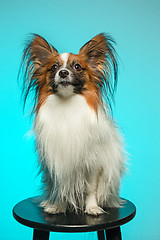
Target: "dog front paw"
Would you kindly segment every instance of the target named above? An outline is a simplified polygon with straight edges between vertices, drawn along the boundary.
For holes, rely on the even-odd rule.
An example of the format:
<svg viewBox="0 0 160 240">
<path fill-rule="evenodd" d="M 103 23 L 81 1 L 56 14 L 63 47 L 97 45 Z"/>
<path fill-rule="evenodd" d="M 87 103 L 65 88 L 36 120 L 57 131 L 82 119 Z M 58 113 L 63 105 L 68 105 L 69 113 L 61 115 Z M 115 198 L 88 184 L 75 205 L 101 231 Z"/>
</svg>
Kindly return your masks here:
<svg viewBox="0 0 160 240">
<path fill-rule="evenodd" d="M 106 212 L 100 207 L 96 205 L 92 205 L 94 206 L 86 206 L 85 213 L 90 215 L 97 216 Z"/>
<path fill-rule="evenodd" d="M 56 205 L 46 205 L 44 208 L 44 212 L 51 214 L 56 214 L 65 213 L 66 211 L 65 207 Z"/>
<path fill-rule="evenodd" d="M 42 201 L 39 206 L 44 208 L 45 207 L 48 205 L 50 205 L 50 202 L 46 200 L 47 201 Z"/>
</svg>

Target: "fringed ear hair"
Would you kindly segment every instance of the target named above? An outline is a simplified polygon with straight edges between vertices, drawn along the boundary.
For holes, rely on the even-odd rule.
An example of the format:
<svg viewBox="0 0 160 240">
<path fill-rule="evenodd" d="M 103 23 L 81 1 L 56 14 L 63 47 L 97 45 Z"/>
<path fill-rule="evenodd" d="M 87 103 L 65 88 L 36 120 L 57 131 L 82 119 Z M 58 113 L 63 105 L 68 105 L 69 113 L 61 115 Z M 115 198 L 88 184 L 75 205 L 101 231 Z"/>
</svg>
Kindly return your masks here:
<svg viewBox="0 0 160 240">
<path fill-rule="evenodd" d="M 104 35 L 106 34 L 102 33 L 98 35 L 97 35 L 89 41 L 80 49 L 79 54 L 83 56 L 88 63 L 94 73 L 94 81 L 95 79 L 97 85 L 101 88 L 103 100 L 105 100 L 107 104 L 107 106 L 111 108 L 111 100 L 114 100 L 114 95 L 116 88 L 117 84 L 118 70 L 117 58 L 117 54 L 114 47 L 115 41 L 108 35 Z"/>
<path fill-rule="evenodd" d="M 46 74 L 48 65 L 51 60 L 53 56 L 58 55 L 58 53 L 56 49 L 51 45 L 43 38 L 40 36 L 36 34 L 32 34 L 30 39 L 27 43 L 25 48 L 24 49 L 20 71 L 22 72 L 23 78 L 23 85 L 22 94 L 24 101 L 24 108 L 29 93 L 34 92 L 34 97 L 33 95 L 34 100 L 33 113 L 36 108 L 37 99 L 39 91 L 44 85 L 46 80 Z"/>
</svg>

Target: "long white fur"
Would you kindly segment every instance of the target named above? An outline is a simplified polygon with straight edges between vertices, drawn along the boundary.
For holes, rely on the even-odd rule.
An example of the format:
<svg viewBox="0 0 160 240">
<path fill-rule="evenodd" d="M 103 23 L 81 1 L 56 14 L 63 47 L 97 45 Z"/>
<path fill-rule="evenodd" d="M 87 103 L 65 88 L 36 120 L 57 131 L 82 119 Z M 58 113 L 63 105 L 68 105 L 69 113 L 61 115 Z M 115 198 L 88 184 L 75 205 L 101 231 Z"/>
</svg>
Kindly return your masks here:
<svg viewBox="0 0 160 240">
<path fill-rule="evenodd" d="M 86 206 L 87 213 L 92 214 L 99 214 L 98 210 L 94 211 L 87 210 L 88 205 L 95 205 L 103 207 L 106 204 L 112 207 L 118 206 L 119 202 L 118 193 L 121 175 L 124 168 L 124 158 L 121 146 L 121 139 L 113 122 L 108 116 L 103 104 L 98 107 L 98 113 L 91 109 L 83 96 L 74 94 L 66 98 L 56 94 L 51 94 L 47 99 L 44 105 L 40 109 L 35 119 L 34 125 L 35 129 L 35 134 L 37 139 L 39 152 L 41 161 L 40 164 L 47 166 L 49 177 L 55 182 L 54 189 L 51 190 L 46 200 L 52 204 L 63 203 L 64 207 L 63 211 L 65 211 L 65 206 L 70 205 L 76 210 L 79 208 L 82 209 Z M 48 212 L 56 213 L 56 211 L 48 207 Z M 93 184 L 92 178 L 97 182 Z M 53 197 L 54 202 L 51 201 Z M 44 205 L 50 205 L 46 203 Z"/>
</svg>

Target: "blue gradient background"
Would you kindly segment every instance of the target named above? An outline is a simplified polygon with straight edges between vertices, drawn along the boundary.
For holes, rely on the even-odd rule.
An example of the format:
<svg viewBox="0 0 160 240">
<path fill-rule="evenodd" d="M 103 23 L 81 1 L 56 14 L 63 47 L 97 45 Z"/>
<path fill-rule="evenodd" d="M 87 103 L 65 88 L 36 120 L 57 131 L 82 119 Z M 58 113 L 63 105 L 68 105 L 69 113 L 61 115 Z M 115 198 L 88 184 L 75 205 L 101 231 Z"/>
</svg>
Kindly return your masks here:
<svg viewBox="0 0 160 240">
<path fill-rule="evenodd" d="M 21 0 L 7 1 L 0 0 L 0 124 L 0 154 L 1 158 L 0 179 L 1 196 L 0 201 L 1 211 L 0 224 L 1 228 L 0 239 L 5 240 L 26 240 L 32 238 L 32 229 L 28 228 L 17 223 L 12 216 L 12 207 L 19 201 L 28 197 L 37 195 L 40 182 L 39 176 L 37 178 L 36 159 L 33 149 L 33 138 L 29 139 L 24 135 L 31 129 L 31 123 L 28 116 L 24 116 L 20 99 L 20 90 L 17 84 L 17 77 L 24 41 L 29 33 L 34 32 L 43 36 L 61 52 L 70 52 L 77 53 L 80 47 L 98 33 L 107 31 L 118 41 L 117 50 L 121 59 L 120 66 L 118 90 L 116 96 L 116 105 L 114 109 L 114 116 L 122 129 L 125 139 L 127 150 L 130 154 L 129 171 L 122 181 L 121 196 L 129 199 L 137 205 L 137 214 L 134 220 L 122 227 L 123 239 L 132 240 L 151 239 L 156 240 L 160 239 L 160 229 L 159 225 L 160 207 L 160 114 L 159 106 L 160 102 L 160 79 L 159 75 L 160 61 L 160 0 L 149 1 L 107 0 L 87 0 L 76 1 L 70 0 L 66 1 L 32 0 L 25 1 Z M 51 239 L 96 239 L 96 233 L 66 234 L 56 233 L 51 235 Z"/>
</svg>

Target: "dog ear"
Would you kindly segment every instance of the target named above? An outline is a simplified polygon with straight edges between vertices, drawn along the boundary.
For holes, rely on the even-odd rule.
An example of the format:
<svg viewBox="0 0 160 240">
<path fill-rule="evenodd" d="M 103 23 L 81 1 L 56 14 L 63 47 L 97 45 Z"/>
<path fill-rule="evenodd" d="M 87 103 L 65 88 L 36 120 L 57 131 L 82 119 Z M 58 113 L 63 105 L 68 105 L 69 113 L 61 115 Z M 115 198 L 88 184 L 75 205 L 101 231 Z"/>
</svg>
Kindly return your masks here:
<svg viewBox="0 0 160 240">
<path fill-rule="evenodd" d="M 105 61 L 107 50 L 108 49 L 107 45 L 106 36 L 105 38 L 104 34 L 99 34 L 97 35 L 89 41 L 80 49 L 79 54 L 83 56 L 88 63 L 93 67 L 99 63 L 101 63 Z"/>
<path fill-rule="evenodd" d="M 32 34 L 30 39 L 27 43 L 25 48 L 24 49 L 21 66 L 20 65 L 19 78 L 21 73 L 22 73 L 23 81 L 22 91 L 22 95 L 24 99 L 24 108 L 25 106 L 26 100 L 29 94 L 33 91 L 35 94 L 34 100 L 36 104 L 36 99 L 38 95 L 39 90 L 45 83 L 47 70 L 52 61 L 53 58 L 57 55 L 58 55 L 58 51 L 43 38 L 40 36 L 36 34 Z"/>
<path fill-rule="evenodd" d="M 58 54 L 58 51 L 51 45 L 42 37 L 41 36 L 36 34 L 32 34 L 32 38 L 27 44 L 25 50 L 24 48 L 23 61 L 26 60 L 27 60 L 28 63 L 32 63 L 31 62 L 35 65 L 38 64 L 39 65 L 43 65 L 47 64 L 50 59 L 50 57 L 56 54 Z M 33 66 L 35 67 L 37 66 Z"/>
<path fill-rule="evenodd" d="M 118 63 L 117 59 L 118 59 L 116 51 L 114 47 L 115 42 L 112 38 L 112 37 L 103 33 L 100 33 L 94 37 L 83 46 L 81 48 L 79 51 L 79 55 L 81 55 L 88 63 L 92 68 L 93 70 L 97 70 L 101 72 L 101 71 L 105 71 L 108 76 L 109 77 L 107 78 L 112 77 L 113 74 L 115 80 L 117 79 L 118 67 Z"/>
<path fill-rule="evenodd" d="M 104 93 L 106 101 L 107 101 L 109 105 L 111 105 L 109 102 L 110 97 L 113 99 L 117 84 L 118 76 L 118 63 L 117 58 L 118 60 L 117 54 L 114 47 L 115 42 L 110 36 L 103 33 L 100 33 L 93 38 L 84 45 L 79 51 L 79 55 L 81 55 L 89 65 L 91 67 L 92 71 L 94 74 L 96 83 L 102 88 L 102 92 Z"/>
</svg>

